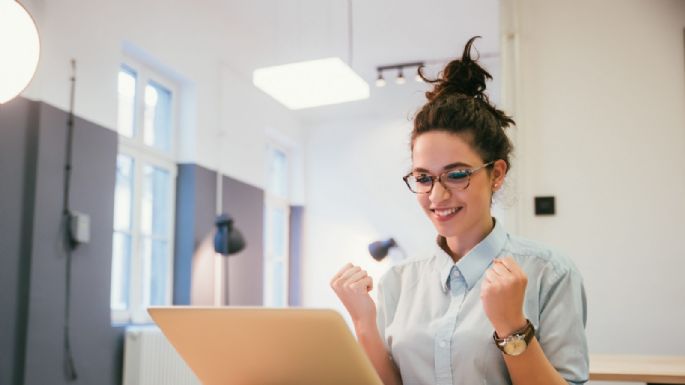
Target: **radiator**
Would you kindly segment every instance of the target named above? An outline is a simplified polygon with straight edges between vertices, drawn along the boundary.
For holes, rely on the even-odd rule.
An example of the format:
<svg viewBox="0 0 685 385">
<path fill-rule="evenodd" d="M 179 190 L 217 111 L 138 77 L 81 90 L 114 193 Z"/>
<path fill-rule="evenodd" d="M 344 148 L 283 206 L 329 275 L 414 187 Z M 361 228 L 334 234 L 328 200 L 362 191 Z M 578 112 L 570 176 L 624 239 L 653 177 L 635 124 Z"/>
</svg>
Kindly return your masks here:
<svg viewBox="0 0 685 385">
<path fill-rule="evenodd" d="M 126 329 L 125 340 L 123 385 L 201 385 L 198 379 L 157 327 L 130 327 Z"/>
</svg>

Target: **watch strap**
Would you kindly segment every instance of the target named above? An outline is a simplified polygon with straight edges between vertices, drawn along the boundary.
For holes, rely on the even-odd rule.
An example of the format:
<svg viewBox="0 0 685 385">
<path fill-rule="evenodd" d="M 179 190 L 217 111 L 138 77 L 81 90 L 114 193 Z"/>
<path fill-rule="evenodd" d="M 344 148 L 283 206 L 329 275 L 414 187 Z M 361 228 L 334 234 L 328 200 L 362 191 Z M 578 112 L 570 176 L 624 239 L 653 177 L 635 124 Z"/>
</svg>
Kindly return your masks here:
<svg viewBox="0 0 685 385">
<path fill-rule="evenodd" d="M 522 328 L 515 331 L 510 335 L 501 339 L 496 332 L 497 331 L 493 332 L 493 339 L 497 347 L 502 351 L 506 353 L 504 347 L 510 340 L 516 339 L 523 340 L 526 344 L 527 347 L 535 334 L 535 329 L 530 321 L 531 320 L 526 319 L 526 325 Z"/>
</svg>

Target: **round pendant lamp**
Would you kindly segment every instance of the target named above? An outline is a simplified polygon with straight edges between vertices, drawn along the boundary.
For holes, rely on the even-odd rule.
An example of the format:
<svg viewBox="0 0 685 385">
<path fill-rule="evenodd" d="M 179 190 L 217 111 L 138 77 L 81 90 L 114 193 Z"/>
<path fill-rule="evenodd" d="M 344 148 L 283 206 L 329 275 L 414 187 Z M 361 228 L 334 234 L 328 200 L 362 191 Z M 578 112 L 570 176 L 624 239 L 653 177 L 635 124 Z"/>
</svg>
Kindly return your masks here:
<svg viewBox="0 0 685 385">
<path fill-rule="evenodd" d="M 15 0 L 0 0 L 0 57 L 3 57 L 0 61 L 0 105 L 12 99 L 24 90 L 34 76 L 38 64 L 40 48 L 39 36 L 34 20 L 25 8 Z"/>
</svg>

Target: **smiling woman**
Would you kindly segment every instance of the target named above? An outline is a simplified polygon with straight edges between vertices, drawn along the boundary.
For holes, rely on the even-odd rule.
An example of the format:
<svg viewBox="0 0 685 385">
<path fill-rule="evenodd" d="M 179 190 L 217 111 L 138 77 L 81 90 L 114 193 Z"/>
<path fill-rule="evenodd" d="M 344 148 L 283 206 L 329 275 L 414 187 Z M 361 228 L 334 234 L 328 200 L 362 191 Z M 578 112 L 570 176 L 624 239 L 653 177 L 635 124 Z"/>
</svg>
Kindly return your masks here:
<svg viewBox="0 0 685 385">
<path fill-rule="evenodd" d="M 585 334 L 586 306 L 582 278 L 569 258 L 547 247 L 509 234 L 491 215 L 492 196 L 502 185 L 510 166 L 510 157 L 513 147 L 504 131 L 514 121 L 490 103 L 485 91 L 485 82 L 492 77 L 471 56 L 472 38 L 466 45 L 462 58 L 449 63 L 437 80 L 423 79 L 435 85 L 426 95 L 429 100 L 416 115 L 411 139 L 412 169 L 403 179 L 438 233 L 434 254 L 426 258 L 414 259 L 392 267 L 378 283 L 378 305 L 367 294 L 374 286 L 370 276 L 359 267 L 347 263 L 331 280 L 332 287 L 351 315 L 359 341 L 385 384 L 466 384 L 483 383 L 503 385 L 585 383 L 588 378 L 588 354 Z"/>
</svg>

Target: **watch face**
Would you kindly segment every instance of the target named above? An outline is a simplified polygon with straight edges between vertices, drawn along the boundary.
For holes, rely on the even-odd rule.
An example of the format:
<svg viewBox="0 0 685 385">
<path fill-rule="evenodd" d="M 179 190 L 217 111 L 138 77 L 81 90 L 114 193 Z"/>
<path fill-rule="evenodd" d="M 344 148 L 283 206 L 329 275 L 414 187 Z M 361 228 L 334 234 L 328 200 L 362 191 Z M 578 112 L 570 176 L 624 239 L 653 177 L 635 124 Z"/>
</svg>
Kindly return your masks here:
<svg viewBox="0 0 685 385">
<path fill-rule="evenodd" d="M 522 354 L 526 349 L 527 345 L 522 336 L 516 335 L 507 339 L 503 346 L 503 349 L 505 353 L 512 356 L 516 356 Z"/>
</svg>

